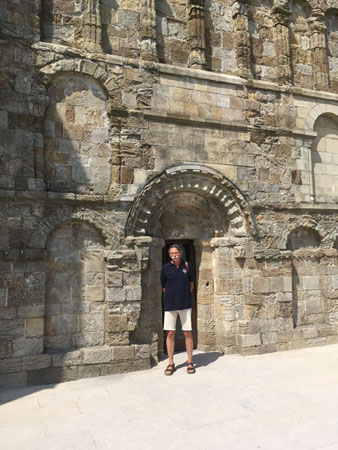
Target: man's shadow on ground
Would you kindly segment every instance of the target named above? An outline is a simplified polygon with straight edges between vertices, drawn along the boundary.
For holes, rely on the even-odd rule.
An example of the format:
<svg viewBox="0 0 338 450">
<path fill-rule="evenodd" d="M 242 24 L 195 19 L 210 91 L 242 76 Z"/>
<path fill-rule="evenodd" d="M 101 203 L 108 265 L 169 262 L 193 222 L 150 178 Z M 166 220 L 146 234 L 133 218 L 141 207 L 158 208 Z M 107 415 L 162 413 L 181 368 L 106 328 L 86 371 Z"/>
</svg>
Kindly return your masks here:
<svg viewBox="0 0 338 450">
<path fill-rule="evenodd" d="M 220 352 L 211 352 L 209 353 L 202 353 L 194 354 L 193 359 L 195 367 L 195 368 L 207 366 L 210 364 L 214 363 L 218 358 L 224 356 L 224 354 Z M 176 370 L 186 366 L 188 362 L 183 363 L 176 366 Z"/>
</svg>

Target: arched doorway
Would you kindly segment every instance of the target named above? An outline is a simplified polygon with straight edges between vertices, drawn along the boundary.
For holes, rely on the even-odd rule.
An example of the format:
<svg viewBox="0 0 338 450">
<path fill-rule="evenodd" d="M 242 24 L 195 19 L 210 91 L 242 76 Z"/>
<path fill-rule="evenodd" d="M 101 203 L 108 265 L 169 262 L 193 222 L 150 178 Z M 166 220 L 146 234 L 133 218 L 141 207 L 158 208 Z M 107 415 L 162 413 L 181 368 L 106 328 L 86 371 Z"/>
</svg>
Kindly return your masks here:
<svg viewBox="0 0 338 450">
<path fill-rule="evenodd" d="M 162 253 L 167 243 L 177 241 L 193 243 L 195 253 L 196 275 L 196 319 L 198 348 L 205 350 L 217 350 L 219 339 L 226 341 L 227 337 L 223 323 L 228 317 L 225 313 L 217 319 L 217 311 L 223 311 L 222 306 L 216 309 L 215 301 L 220 301 L 224 297 L 222 291 L 224 284 L 219 284 L 219 273 L 224 270 L 224 252 L 218 249 L 218 240 L 228 241 L 230 247 L 237 246 L 251 234 L 255 234 L 256 230 L 254 217 L 246 198 L 236 186 L 228 179 L 214 170 L 204 166 L 188 164 L 166 170 L 146 184 L 134 201 L 126 226 L 126 235 L 139 240 L 139 246 L 147 246 L 148 262 L 142 274 L 142 297 L 139 329 L 135 334 L 150 338 L 154 359 L 161 353 L 163 340 L 162 323 L 160 273 L 162 264 Z M 235 254 L 231 249 L 229 255 Z M 219 333 L 217 327 L 221 326 Z"/>
</svg>

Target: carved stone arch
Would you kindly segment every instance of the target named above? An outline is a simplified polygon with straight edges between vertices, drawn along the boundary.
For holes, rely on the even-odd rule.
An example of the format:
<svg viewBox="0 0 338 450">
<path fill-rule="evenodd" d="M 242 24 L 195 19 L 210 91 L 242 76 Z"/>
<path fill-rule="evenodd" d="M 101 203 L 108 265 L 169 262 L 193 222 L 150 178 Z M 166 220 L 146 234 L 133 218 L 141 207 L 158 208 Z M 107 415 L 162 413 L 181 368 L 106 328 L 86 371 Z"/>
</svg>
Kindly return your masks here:
<svg viewBox="0 0 338 450">
<path fill-rule="evenodd" d="M 304 228 L 310 230 L 314 230 L 319 236 L 321 243 L 326 232 L 324 227 L 313 218 L 309 216 L 303 216 L 289 222 L 281 233 L 278 245 L 279 249 L 287 249 L 287 244 L 288 238 L 291 233 L 297 229 Z"/>
<path fill-rule="evenodd" d="M 256 235 L 257 229 L 254 215 L 247 199 L 235 184 L 226 177 L 213 169 L 199 164 L 188 164 L 165 170 L 159 175 L 148 182 L 135 199 L 130 211 L 126 225 L 125 234 L 138 236 L 154 234 L 154 224 L 164 212 L 171 206 L 183 204 L 188 208 L 191 206 L 203 214 L 204 204 L 214 209 L 217 214 L 210 219 L 213 223 L 215 232 L 217 232 L 217 225 L 222 225 L 227 219 L 230 233 L 237 236 Z M 188 194 L 189 198 L 183 199 L 183 196 Z M 225 231 L 223 226 L 223 230 L 219 230 L 221 234 Z M 196 198 L 200 199 L 199 203 Z"/>
<path fill-rule="evenodd" d="M 305 122 L 305 127 L 304 132 L 309 131 L 313 132 L 315 123 L 319 116 L 326 114 L 329 115 L 334 115 L 338 117 L 338 106 L 332 104 L 328 105 L 323 104 L 319 104 L 312 108 L 310 112 L 309 112 Z"/>
<path fill-rule="evenodd" d="M 79 221 L 86 222 L 94 226 L 101 234 L 106 245 L 108 245 L 111 249 L 115 249 L 119 246 L 120 238 L 122 233 L 114 227 L 112 227 L 111 222 L 107 220 L 104 215 L 92 210 L 84 208 L 75 209 L 75 210 L 68 208 L 63 208 L 56 211 L 41 221 L 36 228 L 31 238 L 30 245 L 31 248 L 46 248 L 48 237 L 57 227 L 64 223 L 72 221 Z"/>
<path fill-rule="evenodd" d="M 50 84 L 56 75 L 63 73 L 75 73 L 89 76 L 95 79 L 101 86 L 106 93 L 108 97 L 113 97 L 116 92 L 115 77 L 110 75 L 109 74 L 106 68 L 101 65 L 85 59 L 63 59 L 44 66 L 39 71 L 44 75 L 46 84 Z"/>
</svg>

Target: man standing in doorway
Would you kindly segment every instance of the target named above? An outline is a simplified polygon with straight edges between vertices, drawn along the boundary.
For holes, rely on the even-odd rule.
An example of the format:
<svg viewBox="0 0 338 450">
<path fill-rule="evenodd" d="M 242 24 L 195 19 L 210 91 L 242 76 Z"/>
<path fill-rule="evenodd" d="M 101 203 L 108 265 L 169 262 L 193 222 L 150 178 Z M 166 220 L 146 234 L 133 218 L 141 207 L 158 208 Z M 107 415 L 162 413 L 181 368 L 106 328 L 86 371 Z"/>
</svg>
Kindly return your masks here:
<svg viewBox="0 0 338 450">
<path fill-rule="evenodd" d="M 177 243 L 169 247 L 169 252 L 170 261 L 163 265 L 161 273 L 161 281 L 163 294 L 164 310 L 164 330 L 167 331 L 166 344 L 169 359 L 169 363 L 165 371 L 165 375 L 172 375 L 175 370 L 174 356 L 176 325 L 177 316 L 179 315 L 185 339 L 185 343 L 188 357 L 187 368 L 187 373 L 191 374 L 195 373 L 195 369 L 192 358 L 193 348 L 192 326 L 191 313 L 192 309 L 191 296 L 194 286 L 194 278 L 192 266 L 189 263 L 182 260 L 182 252 L 181 248 Z"/>
</svg>

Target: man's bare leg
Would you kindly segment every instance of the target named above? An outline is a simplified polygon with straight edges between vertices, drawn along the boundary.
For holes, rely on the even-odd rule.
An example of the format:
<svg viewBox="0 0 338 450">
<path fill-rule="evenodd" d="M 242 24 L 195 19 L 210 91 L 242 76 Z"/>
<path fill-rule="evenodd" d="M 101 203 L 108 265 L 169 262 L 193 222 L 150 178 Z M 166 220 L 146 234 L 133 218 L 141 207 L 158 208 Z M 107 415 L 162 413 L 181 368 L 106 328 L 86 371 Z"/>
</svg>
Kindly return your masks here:
<svg viewBox="0 0 338 450">
<path fill-rule="evenodd" d="M 187 353 L 188 359 L 188 363 L 192 363 L 193 361 L 193 339 L 192 332 L 190 331 L 183 331 L 185 338 L 185 342 Z"/>
<path fill-rule="evenodd" d="M 169 361 L 168 360 L 169 365 L 174 365 L 174 356 L 175 340 L 175 336 L 176 330 L 169 330 L 168 332 L 167 330 L 166 345 L 168 355 Z"/>
</svg>

